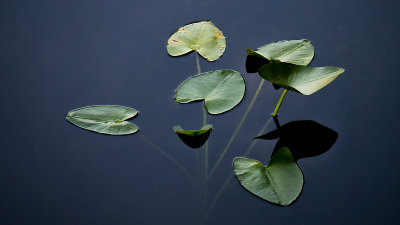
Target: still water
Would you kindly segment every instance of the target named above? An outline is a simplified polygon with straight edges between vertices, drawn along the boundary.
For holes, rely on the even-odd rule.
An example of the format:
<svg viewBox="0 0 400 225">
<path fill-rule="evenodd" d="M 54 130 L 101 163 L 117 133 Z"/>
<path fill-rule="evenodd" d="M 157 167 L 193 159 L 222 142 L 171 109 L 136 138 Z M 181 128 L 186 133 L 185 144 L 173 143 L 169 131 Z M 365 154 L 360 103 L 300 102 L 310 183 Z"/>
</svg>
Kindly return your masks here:
<svg viewBox="0 0 400 225">
<path fill-rule="evenodd" d="M 205 224 L 298 224 L 302 225 L 351 224 L 399 224 L 400 195 L 398 134 L 399 94 L 397 84 L 400 80 L 397 69 L 399 44 L 399 5 L 394 1 L 342 1 L 292 0 L 272 1 L 260 0 L 238 1 L 185 0 L 163 1 L 78 1 L 20 1 L 0 2 L 0 97 L 1 101 L 0 200 L 0 224 L 172 224 L 177 225 L 202 224 L 205 211 L 210 211 Z M 257 134 L 268 119 L 281 93 L 266 82 L 248 117 L 221 163 L 207 183 L 205 198 L 201 168 L 196 163 L 196 155 L 203 150 L 187 148 L 171 129 L 178 124 L 189 129 L 199 129 L 202 124 L 201 103 L 178 104 L 173 101 L 174 90 L 182 82 L 197 71 L 194 53 L 181 57 L 169 57 L 166 50 L 167 39 L 182 25 L 198 20 L 212 20 L 227 37 L 227 50 L 217 62 L 200 61 L 202 71 L 232 69 L 242 73 L 246 82 L 246 96 L 234 110 L 217 116 L 208 116 L 208 122 L 214 125 L 209 141 L 208 163 L 213 166 L 230 138 L 255 93 L 261 78 L 256 74 L 248 74 L 245 69 L 246 49 L 281 40 L 310 39 L 317 53 L 311 66 L 340 66 L 347 71 L 325 88 L 310 96 L 288 92 L 279 113 L 280 124 L 301 120 L 312 120 L 337 132 L 337 140 L 329 150 L 315 157 L 299 159 L 298 163 L 305 176 L 304 190 L 298 200 L 289 207 L 279 207 L 254 196 L 245 190 L 232 175 L 232 161 L 237 156 L 243 156 Z M 97 134 L 76 127 L 65 120 L 65 114 L 74 108 L 100 104 L 116 104 L 139 109 L 139 116 L 131 121 L 141 128 L 138 134 L 118 137 Z M 259 140 L 248 157 L 267 163 L 277 140 Z M 158 152 L 155 144 L 183 165 L 196 180 L 195 184 L 169 159 Z M 228 177 L 232 177 L 211 210 L 210 204 Z M 274 124 L 270 123 L 266 131 L 275 130 Z"/>
</svg>

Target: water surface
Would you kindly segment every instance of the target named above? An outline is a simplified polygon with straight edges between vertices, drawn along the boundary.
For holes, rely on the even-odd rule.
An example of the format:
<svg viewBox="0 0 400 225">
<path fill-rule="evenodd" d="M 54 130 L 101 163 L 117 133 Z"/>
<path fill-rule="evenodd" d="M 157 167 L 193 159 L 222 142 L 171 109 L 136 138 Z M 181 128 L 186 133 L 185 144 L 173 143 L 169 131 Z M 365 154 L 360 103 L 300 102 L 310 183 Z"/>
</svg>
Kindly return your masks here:
<svg viewBox="0 0 400 225">
<path fill-rule="evenodd" d="M 299 159 L 298 163 L 306 177 L 302 196 L 290 207 L 275 206 L 252 195 L 233 178 L 211 212 L 206 224 L 299 224 L 304 225 L 325 224 L 397 224 L 400 198 L 398 135 L 399 112 L 397 84 L 400 80 L 397 69 L 399 42 L 399 5 L 394 1 L 327 1 L 303 0 L 263 1 L 259 0 L 243 1 L 176 0 L 172 1 L 60 1 L 39 0 L 35 1 L 12 1 L 0 3 L 0 80 L 1 117 L 0 184 L 1 209 L 0 224 L 200 224 L 202 202 L 198 191 L 178 167 L 144 141 L 142 135 L 166 151 L 185 166 L 201 184 L 195 162 L 196 151 L 185 146 L 173 132 L 172 126 L 179 124 L 190 129 L 199 129 L 202 124 L 201 103 L 180 105 L 173 102 L 174 89 L 189 76 L 197 73 L 194 53 L 183 57 L 169 57 L 166 51 L 167 38 L 180 27 L 193 21 L 211 20 L 222 30 L 227 39 L 226 53 L 216 62 L 201 61 L 202 70 L 234 69 L 245 77 L 247 91 L 244 100 L 233 111 L 217 116 L 209 116 L 208 120 L 215 128 L 209 138 L 209 163 L 213 165 L 239 122 L 260 82 L 259 75 L 245 73 L 246 48 L 255 48 L 270 42 L 303 38 L 312 40 L 316 53 L 312 66 L 341 66 L 347 71 L 325 88 L 310 96 L 288 93 L 279 114 L 281 124 L 298 120 L 312 120 L 338 132 L 338 139 L 330 150 L 316 157 Z M 75 108 L 96 104 L 115 104 L 133 107 L 140 111 L 139 116 L 132 121 L 141 128 L 138 134 L 120 137 L 101 135 L 77 128 L 65 120 L 65 114 Z M 281 93 L 266 83 L 232 147 L 208 183 L 208 204 L 227 177 L 231 176 L 234 157 L 243 155 L 262 126 L 268 119 Z M 277 141 L 259 141 L 249 157 L 267 163 Z M 267 131 L 275 129 L 272 122 Z"/>
</svg>

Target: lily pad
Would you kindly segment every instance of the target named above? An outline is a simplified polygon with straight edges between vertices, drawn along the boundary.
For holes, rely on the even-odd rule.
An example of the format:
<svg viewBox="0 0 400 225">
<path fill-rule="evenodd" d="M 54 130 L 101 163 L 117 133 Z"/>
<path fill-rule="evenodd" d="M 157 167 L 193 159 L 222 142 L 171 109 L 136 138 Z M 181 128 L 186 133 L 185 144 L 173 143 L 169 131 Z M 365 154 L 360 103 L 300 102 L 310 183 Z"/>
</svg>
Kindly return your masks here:
<svg viewBox="0 0 400 225">
<path fill-rule="evenodd" d="M 138 111 L 134 109 L 127 107 L 115 105 L 95 105 L 76 109 L 71 111 L 66 115 L 66 119 L 77 126 L 88 130 L 104 134 L 117 135 L 122 135 L 131 134 L 137 132 L 139 128 L 136 125 L 126 121 L 125 120 L 135 117 L 138 113 Z"/>
<path fill-rule="evenodd" d="M 229 70 L 216 70 L 218 71 L 204 73 L 190 77 L 180 85 L 176 91 L 175 101 L 179 103 L 188 103 L 190 102 L 204 100 L 207 111 L 211 114 L 219 114 L 227 111 L 235 107 L 243 98 L 245 91 L 245 85 L 244 80 L 241 74 L 235 71 Z"/>
<path fill-rule="evenodd" d="M 183 130 L 183 128 L 179 125 L 173 127 L 173 129 L 178 135 L 181 140 L 190 147 L 193 148 L 198 148 L 202 146 L 207 140 L 213 127 L 211 124 L 207 124 L 203 126 L 202 126 L 200 130 Z"/>
<path fill-rule="evenodd" d="M 241 158 L 239 157 L 234 160 L 233 165 L 234 171 L 240 183 L 251 193 L 263 199 L 276 204 L 284 206 L 290 205 L 300 195 L 304 181 L 302 172 L 295 162 L 289 149 L 285 147 L 283 147 L 274 154 L 266 167 L 259 161 L 252 159 Z"/>
<path fill-rule="evenodd" d="M 271 63 L 263 66 L 258 70 L 259 75 L 263 78 L 286 89 L 294 91 L 306 95 L 310 95 L 324 87 L 334 80 L 336 77 L 345 71 L 343 68 L 331 66 L 321 67 L 313 67 L 309 66 L 295 65 L 288 63 Z"/>
<path fill-rule="evenodd" d="M 213 24 L 212 22 L 208 21 L 201 21 L 184 26 L 178 29 L 168 40 L 167 51 L 172 56 L 180 56 L 188 53 L 195 50 L 203 57 L 210 61 L 214 61 L 218 59 L 224 52 L 226 47 L 226 41 L 220 29 Z"/>
<path fill-rule="evenodd" d="M 247 55 L 262 58 L 272 62 L 285 62 L 294 64 L 299 65 L 308 65 L 311 61 L 314 56 L 314 48 L 309 40 L 291 40 L 289 41 L 282 41 L 271 43 L 261 47 L 256 50 L 247 49 Z"/>
</svg>

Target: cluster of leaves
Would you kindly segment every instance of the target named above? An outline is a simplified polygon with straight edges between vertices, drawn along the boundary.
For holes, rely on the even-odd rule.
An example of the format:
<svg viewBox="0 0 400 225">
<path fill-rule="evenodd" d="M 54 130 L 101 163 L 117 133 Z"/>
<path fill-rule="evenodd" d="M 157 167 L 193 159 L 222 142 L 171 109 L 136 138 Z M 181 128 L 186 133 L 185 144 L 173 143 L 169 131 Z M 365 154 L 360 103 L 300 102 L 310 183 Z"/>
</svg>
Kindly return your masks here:
<svg viewBox="0 0 400 225">
<path fill-rule="evenodd" d="M 278 88 L 280 87 L 306 95 L 314 93 L 333 81 L 338 75 L 344 72 L 342 68 L 330 66 L 324 67 L 315 67 L 307 66 L 313 58 L 314 54 L 314 49 L 309 40 L 294 40 L 290 41 L 282 41 L 265 45 L 255 50 L 247 49 L 248 57 L 246 61 L 246 67 L 249 72 L 257 72 L 262 78 L 271 82 Z M 284 206 L 289 205 L 300 195 L 304 182 L 303 175 L 292 154 L 292 147 L 295 148 L 298 143 L 305 143 L 297 139 L 293 142 L 293 137 L 291 141 L 281 142 L 275 150 L 267 166 L 256 160 L 243 158 L 239 157 L 234 159 L 233 166 L 234 172 L 242 186 L 255 195 L 270 202 Z M 259 137 L 263 139 L 270 139 L 271 133 Z M 315 152 L 319 152 L 326 149 L 318 146 Z M 285 129 L 278 127 L 277 133 L 283 133 Z M 308 147 L 313 141 L 305 142 Z M 297 131 L 298 134 L 305 131 Z M 333 136 L 335 141 L 337 136 Z M 332 137 L 332 134 L 326 137 Z M 329 140 L 325 143 L 330 143 Z"/>
<path fill-rule="evenodd" d="M 289 41 L 281 41 L 263 46 L 255 50 L 248 49 L 247 51 L 248 57 L 246 63 L 247 72 L 257 72 L 264 79 L 269 81 L 275 85 L 290 90 L 306 95 L 312 94 L 324 87 L 334 80 L 339 75 L 344 72 L 343 68 L 331 66 L 319 67 L 314 67 L 308 66 L 314 56 L 314 49 L 309 40 L 293 40 Z"/>
<path fill-rule="evenodd" d="M 188 103 L 196 101 L 203 101 L 207 112 L 211 114 L 220 114 L 230 110 L 240 103 L 244 96 L 245 90 L 245 83 L 241 74 L 232 70 L 215 70 L 217 71 L 208 72 L 195 75 L 189 78 L 181 84 L 176 90 L 175 101 L 179 103 Z M 186 25 L 180 28 L 169 38 L 167 48 L 168 53 L 172 56 L 180 56 L 188 53 L 194 51 L 209 61 L 215 61 L 224 53 L 226 45 L 225 37 L 219 28 L 209 21 L 202 21 Z M 212 126 L 206 131 L 204 127 L 199 130 L 184 130 L 180 127 L 176 126 L 174 129 L 184 143 L 191 147 L 196 148 L 201 147 L 206 141 L 210 133 Z"/>
<path fill-rule="evenodd" d="M 325 141 L 320 145 L 315 145 L 310 148 L 309 141 L 304 143 L 303 139 L 293 139 L 289 134 L 294 130 L 298 133 L 298 124 L 305 124 L 303 122 L 280 127 L 275 131 L 256 138 L 271 140 L 280 137 L 282 141 L 278 142 L 267 167 L 257 160 L 238 157 L 233 162 L 234 173 L 244 188 L 259 197 L 273 203 L 281 205 L 289 205 L 298 197 L 302 189 L 304 181 L 302 172 L 295 161 L 303 156 L 316 155 L 330 148 L 337 137 L 337 133 L 313 122 L 306 122 L 307 126 L 312 126 L 317 135 L 325 133 L 328 139 L 318 138 Z M 246 70 L 250 73 L 257 73 L 264 79 L 271 82 L 276 89 L 285 88 L 284 95 L 289 90 L 306 95 L 312 94 L 329 84 L 340 74 L 344 72 L 342 68 L 330 66 L 322 67 L 314 67 L 308 66 L 314 55 L 314 49 L 309 40 L 291 40 L 268 44 L 255 50 L 247 49 Z M 204 101 L 205 108 L 209 114 L 219 114 L 229 111 L 239 104 L 244 97 L 245 89 L 245 83 L 241 74 L 232 70 L 218 70 L 204 73 L 200 73 L 200 67 L 197 59 L 199 74 L 190 77 L 176 88 L 175 101 L 179 103 L 188 103 L 196 101 Z M 225 52 L 226 40 L 220 29 L 209 21 L 202 21 L 181 27 L 169 38 L 167 47 L 168 53 L 172 56 L 180 56 L 194 51 L 209 61 L 215 61 Z M 81 128 L 104 134 L 115 135 L 123 135 L 135 133 L 140 128 L 126 120 L 134 117 L 138 114 L 137 110 L 128 107 L 113 105 L 96 105 L 76 109 L 69 112 L 66 117 L 70 122 Z M 198 130 L 184 130 L 179 124 L 173 128 L 184 143 L 193 148 L 201 147 L 207 140 L 213 127 L 211 124 L 205 124 Z M 314 150 L 307 153 L 298 146 Z"/>
</svg>

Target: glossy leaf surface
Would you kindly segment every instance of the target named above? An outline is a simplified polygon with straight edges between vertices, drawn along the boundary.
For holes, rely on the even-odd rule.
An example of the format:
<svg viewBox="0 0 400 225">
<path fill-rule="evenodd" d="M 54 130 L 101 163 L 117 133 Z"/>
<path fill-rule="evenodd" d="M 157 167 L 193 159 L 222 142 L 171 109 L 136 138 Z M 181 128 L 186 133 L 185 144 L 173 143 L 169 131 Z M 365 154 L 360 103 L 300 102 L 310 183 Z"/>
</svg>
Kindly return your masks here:
<svg viewBox="0 0 400 225">
<path fill-rule="evenodd" d="M 284 88 L 301 93 L 305 95 L 310 95 L 324 87 L 334 80 L 337 76 L 344 72 L 344 69 L 342 68 L 330 66 L 322 67 L 316 67 L 296 65 L 291 64 L 287 63 L 272 63 L 262 66 L 258 71 L 259 75 L 263 78 Z"/>
<path fill-rule="evenodd" d="M 288 148 L 283 147 L 274 154 L 266 167 L 260 162 L 256 160 L 243 158 L 235 158 L 234 163 L 233 161 L 234 172 L 240 183 L 251 193 L 263 199 L 273 203 L 285 206 L 289 205 L 300 195 L 303 185 L 303 175 L 293 158 L 291 153 Z"/>
<path fill-rule="evenodd" d="M 138 131 L 138 126 L 124 120 L 132 118 L 138 114 L 137 110 L 128 107 L 113 105 L 97 105 L 95 106 L 90 106 L 76 109 L 69 112 L 66 117 L 67 120 L 79 127 L 96 132 L 104 134 L 117 135 L 123 135 L 130 134 L 134 133 Z"/>
<path fill-rule="evenodd" d="M 247 49 L 247 55 L 252 56 L 263 58 L 273 62 L 285 62 L 294 64 L 299 65 L 308 65 L 311 61 L 314 55 L 314 48 L 309 40 L 292 40 L 288 41 L 281 41 L 273 43 L 268 44 L 261 47 L 254 51 L 255 50 Z"/>
<path fill-rule="evenodd" d="M 211 124 L 206 124 L 199 129 L 201 130 L 183 130 L 183 128 L 179 125 L 173 127 L 173 129 L 178 135 L 181 140 L 187 145 L 192 148 L 198 148 L 202 146 L 207 140 L 210 134 L 213 127 Z"/>
<path fill-rule="evenodd" d="M 235 71 L 229 70 L 216 70 L 218 71 L 204 73 L 197 75 L 191 77 L 181 84 L 176 91 L 175 100 L 179 103 L 187 103 L 195 101 L 204 100 L 207 111 L 211 114 L 219 114 L 228 111 L 237 105 L 243 98 L 245 91 L 245 85 L 244 80 L 241 74 Z"/>
<path fill-rule="evenodd" d="M 203 57 L 210 61 L 216 60 L 224 53 L 226 46 L 226 41 L 220 29 L 213 24 L 212 22 L 208 21 L 202 21 L 187 25 L 182 27 L 169 38 L 167 48 L 168 53 L 172 56 L 179 56 L 190 52 L 195 50 Z"/>
</svg>

